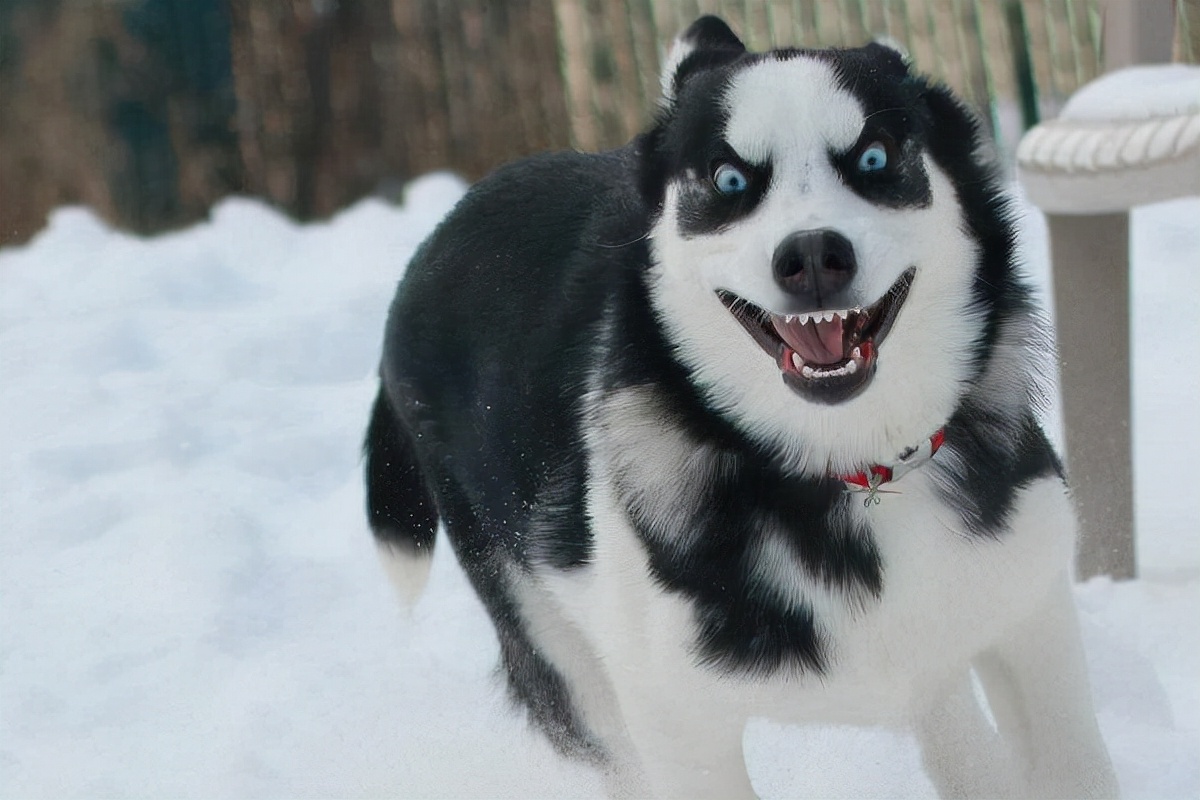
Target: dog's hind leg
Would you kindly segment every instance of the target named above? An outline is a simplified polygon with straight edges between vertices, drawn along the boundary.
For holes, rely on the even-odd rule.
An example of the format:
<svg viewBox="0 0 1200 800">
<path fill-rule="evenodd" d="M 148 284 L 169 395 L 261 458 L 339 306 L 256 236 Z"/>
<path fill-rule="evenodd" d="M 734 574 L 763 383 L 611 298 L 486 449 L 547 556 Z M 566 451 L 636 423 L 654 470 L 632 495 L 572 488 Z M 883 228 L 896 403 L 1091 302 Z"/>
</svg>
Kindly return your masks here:
<svg viewBox="0 0 1200 800">
<path fill-rule="evenodd" d="M 375 401 L 364 445 L 368 520 L 374 534 L 384 567 L 403 598 L 411 605 L 420 594 L 428 578 L 431 556 L 438 520 L 438 511 L 419 464 L 410 435 L 381 390 Z"/>
<path fill-rule="evenodd" d="M 606 794 L 614 800 L 638 800 L 651 796 L 642 767 L 630 740 L 605 661 L 599 657 L 593 645 L 563 611 L 556 593 L 546 586 L 551 583 L 568 596 L 583 596 L 576 577 L 568 573 L 549 578 L 531 575 L 514 585 L 513 596 L 530 633 L 529 642 L 539 656 L 552 664 L 569 696 L 555 705 L 560 713 L 569 709 L 576 722 L 576 727 L 587 731 L 587 736 L 598 745 L 598 758 L 593 760 L 604 780 Z"/>
<path fill-rule="evenodd" d="M 943 687 L 940 694 L 916 720 L 915 730 L 920 746 L 925 769 L 941 798 L 1014 797 L 1021 793 L 1022 784 L 1015 772 L 1012 756 L 1006 743 L 988 721 L 974 693 L 970 673 L 966 670 Z"/>
<path fill-rule="evenodd" d="M 1023 766 L 1028 794 L 1035 797 L 1076 798 L 1117 797 L 1120 789 L 1096 721 L 1083 650 L 1069 579 L 1064 573 L 1035 613 L 1014 628 L 1007 638 L 977 658 L 976 666 L 1001 733 L 1009 740 Z"/>
</svg>

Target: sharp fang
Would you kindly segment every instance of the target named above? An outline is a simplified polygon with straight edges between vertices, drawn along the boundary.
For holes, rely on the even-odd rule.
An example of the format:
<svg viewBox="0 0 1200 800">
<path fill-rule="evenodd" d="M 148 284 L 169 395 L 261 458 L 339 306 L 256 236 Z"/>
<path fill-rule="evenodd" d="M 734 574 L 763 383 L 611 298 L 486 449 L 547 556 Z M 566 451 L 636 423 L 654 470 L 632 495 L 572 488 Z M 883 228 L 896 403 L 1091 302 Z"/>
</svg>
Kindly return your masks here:
<svg viewBox="0 0 1200 800">
<path fill-rule="evenodd" d="M 857 359 L 861 359 L 862 355 L 860 347 L 856 346 L 852 349 L 851 354 L 852 358 Z"/>
<path fill-rule="evenodd" d="M 823 315 L 823 322 L 832 322 L 835 316 L 833 312 L 825 312 Z"/>
<path fill-rule="evenodd" d="M 791 359 L 793 364 L 795 368 L 799 370 L 804 366 L 803 362 L 797 353 L 793 351 L 791 355 Z"/>
<path fill-rule="evenodd" d="M 801 373 L 805 378 L 809 378 L 813 377 L 814 373 L 813 368 L 805 364 L 801 369 Z"/>
<path fill-rule="evenodd" d="M 809 323 L 812 319 L 812 315 L 808 313 L 802 313 L 796 316 L 801 325 L 805 325 Z"/>
</svg>

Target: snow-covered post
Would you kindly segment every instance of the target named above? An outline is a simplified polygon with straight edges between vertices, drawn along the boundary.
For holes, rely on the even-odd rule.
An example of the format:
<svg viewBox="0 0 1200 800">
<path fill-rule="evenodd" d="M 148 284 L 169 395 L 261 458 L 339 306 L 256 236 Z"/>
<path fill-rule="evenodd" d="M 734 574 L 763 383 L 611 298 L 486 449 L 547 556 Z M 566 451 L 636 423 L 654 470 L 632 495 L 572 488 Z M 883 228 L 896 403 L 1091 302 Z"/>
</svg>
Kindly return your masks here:
<svg viewBox="0 0 1200 800">
<path fill-rule="evenodd" d="M 1131 432 L 1129 313 L 1129 208 L 1141 204 L 1200 192 L 1200 69 L 1180 65 L 1112 71 L 1138 63 L 1170 61 L 1174 7 L 1172 0 L 1108 0 L 1104 8 L 1105 69 L 1111 73 L 1078 91 L 1065 106 L 1059 118 L 1031 129 L 1018 148 L 1018 174 L 1031 201 L 1047 213 L 1050 235 L 1068 466 L 1081 524 L 1077 574 L 1082 579 L 1101 574 L 1130 579 L 1136 575 Z"/>
</svg>

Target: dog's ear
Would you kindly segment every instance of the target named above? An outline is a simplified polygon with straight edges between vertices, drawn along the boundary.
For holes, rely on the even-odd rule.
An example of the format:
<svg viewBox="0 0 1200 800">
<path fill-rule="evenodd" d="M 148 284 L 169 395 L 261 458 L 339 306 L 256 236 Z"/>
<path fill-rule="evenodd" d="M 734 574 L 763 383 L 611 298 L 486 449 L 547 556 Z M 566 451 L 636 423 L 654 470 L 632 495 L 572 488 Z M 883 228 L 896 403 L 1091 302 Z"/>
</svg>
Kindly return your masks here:
<svg viewBox="0 0 1200 800">
<path fill-rule="evenodd" d="M 661 82 L 664 104 L 670 105 L 688 75 L 702 68 L 720 65 L 736 58 L 746 52 L 745 46 L 724 21 L 715 16 L 707 15 L 699 18 L 676 38 L 669 51 L 661 72 Z"/>
<path fill-rule="evenodd" d="M 862 49 L 869 57 L 873 64 L 882 65 L 886 73 L 901 79 L 910 76 L 911 57 L 899 42 L 889 37 L 879 37 L 865 45 Z"/>
</svg>

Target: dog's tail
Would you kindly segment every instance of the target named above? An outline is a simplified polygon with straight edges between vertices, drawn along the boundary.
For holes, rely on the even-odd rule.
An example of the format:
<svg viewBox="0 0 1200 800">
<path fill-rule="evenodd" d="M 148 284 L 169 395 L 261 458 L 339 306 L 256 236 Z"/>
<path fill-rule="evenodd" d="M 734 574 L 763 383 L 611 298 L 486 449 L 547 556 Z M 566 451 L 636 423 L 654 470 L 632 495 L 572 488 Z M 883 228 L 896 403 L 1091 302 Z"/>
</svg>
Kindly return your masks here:
<svg viewBox="0 0 1200 800">
<path fill-rule="evenodd" d="M 364 444 L 367 515 L 386 571 L 409 607 L 415 603 L 427 582 L 438 520 L 436 504 L 421 470 L 410 434 L 395 413 L 381 388 L 374 405 Z"/>
</svg>

